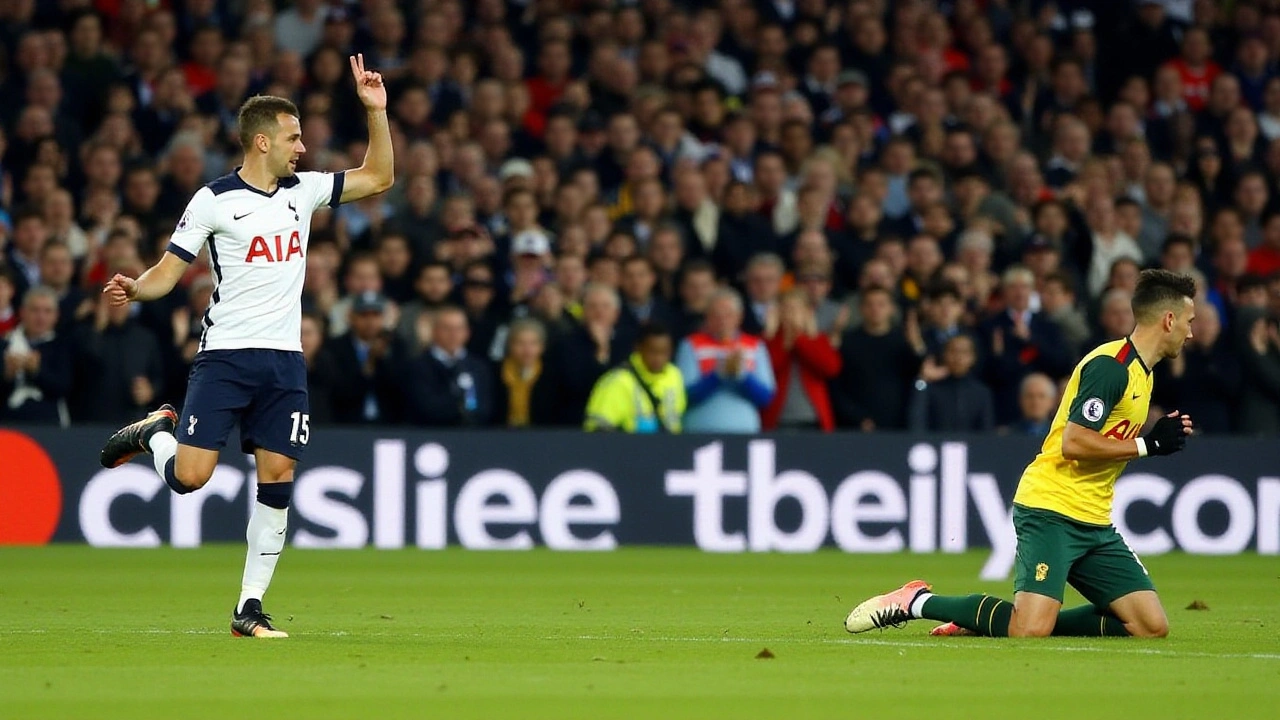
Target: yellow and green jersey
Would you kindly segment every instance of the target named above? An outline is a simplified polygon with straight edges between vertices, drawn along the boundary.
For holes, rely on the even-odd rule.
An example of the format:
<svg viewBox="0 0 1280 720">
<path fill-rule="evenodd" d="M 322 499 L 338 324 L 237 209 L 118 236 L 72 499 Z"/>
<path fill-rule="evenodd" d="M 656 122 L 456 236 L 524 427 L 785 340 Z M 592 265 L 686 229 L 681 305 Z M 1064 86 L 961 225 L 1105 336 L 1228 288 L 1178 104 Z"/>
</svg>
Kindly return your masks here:
<svg viewBox="0 0 1280 720">
<path fill-rule="evenodd" d="M 686 408 L 686 396 L 683 378 L 678 368 L 669 362 L 660 373 L 651 373 L 643 363 L 638 353 L 633 353 L 622 366 L 609 371 L 598 380 L 590 395 L 586 409 L 585 430 L 611 430 L 631 433 L 680 432 L 682 428 L 681 418 Z"/>
<path fill-rule="evenodd" d="M 1071 461 L 1062 456 L 1062 439 L 1067 423 L 1071 422 L 1098 431 L 1108 438 L 1131 439 L 1138 435 L 1147 419 L 1154 379 L 1129 338 L 1102 344 L 1083 358 L 1076 366 L 1065 388 L 1063 397 L 1040 452 L 1024 471 L 1014 498 L 1014 504 L 1053 511 L 1083 523 L 1110 525 L 1115 482 L 1126 466 L 1127 461 Z"/>
</svg>

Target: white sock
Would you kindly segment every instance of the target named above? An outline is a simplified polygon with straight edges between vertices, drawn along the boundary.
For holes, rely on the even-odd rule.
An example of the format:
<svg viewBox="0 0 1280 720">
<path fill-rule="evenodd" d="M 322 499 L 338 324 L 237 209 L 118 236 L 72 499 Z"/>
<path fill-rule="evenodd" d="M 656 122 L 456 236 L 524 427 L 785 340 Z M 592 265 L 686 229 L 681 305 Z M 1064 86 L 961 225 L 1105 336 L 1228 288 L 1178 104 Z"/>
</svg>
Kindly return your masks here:
<svg viewBox="0 0 1280 720">
<path fill-rule="evenodd" d="M 285 544 L 287 523 L 287 509 L 276 509 L 257 501 L 248 524 L 247 533 L 248 548 L 242 582 L 242 589 L 236 609 L 240 611 L 247 599 L 261 599 L 269 586 L 280 554 Z"/>
<path fill-rule="evenodd" d="M 166 466 L 169 460 L 176 455 L 178 444 L 174 435 L 168 432 L 161 431 L 153 434 L 148 442 L 153 458 L 153 466 L 163 480 L 166 476 Z"/>
<path fill-rule="evenodd" d="M 933 597 L 933 593 L 925 592 L 918 595 L 912 602 L 908 610 L 910 615 L 914 618 L 920 619 L 924 617 L 922 613 L 925 602 Z"/>
</svg>

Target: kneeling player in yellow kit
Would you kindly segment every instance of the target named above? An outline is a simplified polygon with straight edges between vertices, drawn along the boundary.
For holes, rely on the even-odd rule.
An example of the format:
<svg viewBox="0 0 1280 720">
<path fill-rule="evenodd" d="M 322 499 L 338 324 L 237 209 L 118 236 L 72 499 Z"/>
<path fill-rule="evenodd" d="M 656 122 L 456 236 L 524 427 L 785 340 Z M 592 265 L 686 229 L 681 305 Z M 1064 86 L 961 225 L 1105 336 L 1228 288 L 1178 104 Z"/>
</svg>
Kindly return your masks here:
<svg viewBox="0 0 1280 720">
<path fill-rule="evenodd" d="M 1137 326 L 1128 338 L 1103 344 L 1084 357 L 1074 370 L 1041 451 L 1023 473 L 1014 498 L 1013 519 L 1017 540 L 1014 603 L 984 595 L 939 596 L 920 579 L 859 604 L 845 619 L 846 630 L 857 633 L 925 618 L 946 622 L 933 635 L 972 634 L 1019 637 L 1070 636 L 1118 636 L 1163 637 L 1169 632 L 1166 615 L 1145 568 L 1110 520 L 1115 482 L 1128 461 L 1150 455 L 1169 455 L 1182 449 L 1192 428 L 1191 418 L 1176 411 L 1159 419 L 1146 437 L 1136 437 L 1146 421 L 1152 388 L 1151 368 L 1162 359 L 1177 357 L 1191 334 L 1195 289 L 1192 278 L 1161 270 L 1143 271 L 1131 302 Z M 1062 611 L 1066 583 L 1076 588 L 1090 604 Z"/>
</svg>

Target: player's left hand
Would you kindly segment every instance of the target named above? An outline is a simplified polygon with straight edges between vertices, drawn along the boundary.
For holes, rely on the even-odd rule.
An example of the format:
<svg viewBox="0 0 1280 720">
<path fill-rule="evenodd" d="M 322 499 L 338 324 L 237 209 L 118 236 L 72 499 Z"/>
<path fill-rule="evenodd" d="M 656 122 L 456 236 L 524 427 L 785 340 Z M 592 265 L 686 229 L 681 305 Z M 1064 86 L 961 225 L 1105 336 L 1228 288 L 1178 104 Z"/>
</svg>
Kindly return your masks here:
<svg viewBox="0 0 1280 720">
<path fill-rule="evenodd" d="M 115 274 L 106 284 L 103 289 L 103 294 L 107 296 L 107 300 L 110 306 L 117 307 L 125 305 L 137 296 L 137 281 L 122 274 Z"/>
<path fill-rule="evenodd" d="M 1185 446 L 1187 436 L 1193 432 L 1193 425 L 1190 416 L 1175 410 L 1160 418 L 1145 438 L 1149 454 L 1155 456 L 1169 455 L 1182 450 Z"/>
<path fill-rule="evenodd" d="M 365 70 L 363 53 L 349 57 L 358 97 L 368 110 L 387 110 L 387 91 L 380 73 Z"/>
</svg>

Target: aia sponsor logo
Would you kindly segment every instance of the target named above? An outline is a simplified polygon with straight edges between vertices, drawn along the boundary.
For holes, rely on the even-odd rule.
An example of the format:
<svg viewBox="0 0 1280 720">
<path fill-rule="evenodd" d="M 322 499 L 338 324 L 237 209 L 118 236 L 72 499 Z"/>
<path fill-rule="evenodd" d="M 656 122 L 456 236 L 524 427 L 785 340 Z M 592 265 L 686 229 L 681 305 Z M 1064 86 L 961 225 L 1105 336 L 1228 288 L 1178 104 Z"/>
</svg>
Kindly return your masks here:
<svg viewBox="0 0 1280 720">
<path fill-rule="evenodd" d="M 1142 423 L 1132 423 L 1127 419 L 1123 419 L 1104 433 L 1104 437 L 1120 440 L 1126 440 L 1135 438 L 1140 432 L 1142 428 Z"/>
<path fill-rule="evenodd" d="M 299 231 L 294 230 L 288 237 L 287 242 L 283 235 L 277 234 L 271 239 L 261 236 L 255 236 L 252 241 L 244 263 L 263 262 L 287 262 L 303 256 Z"/>
</svg>

